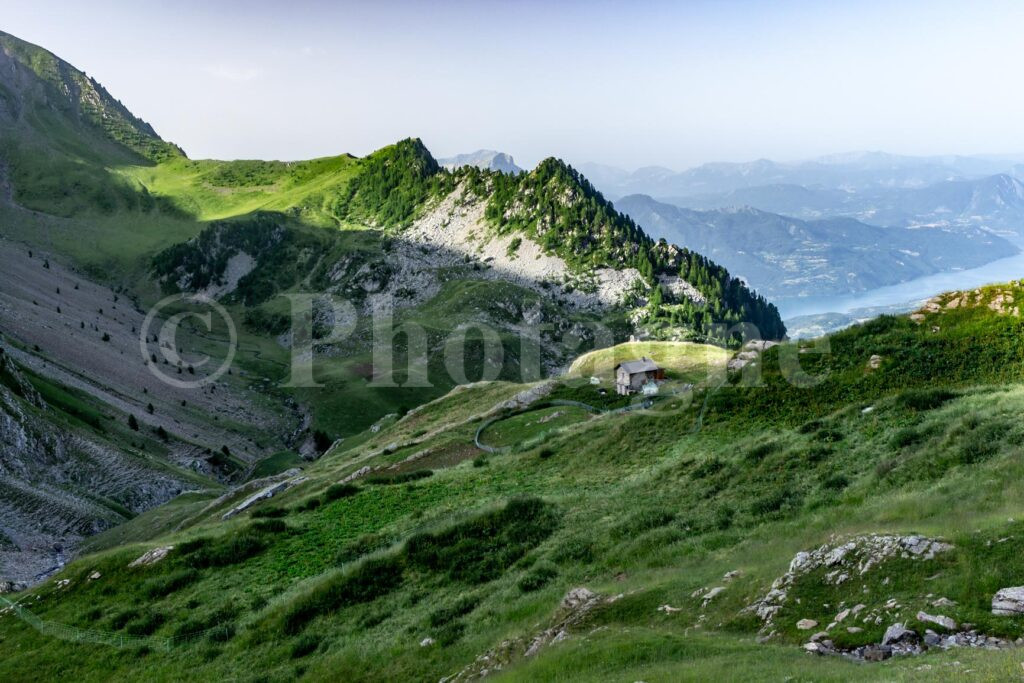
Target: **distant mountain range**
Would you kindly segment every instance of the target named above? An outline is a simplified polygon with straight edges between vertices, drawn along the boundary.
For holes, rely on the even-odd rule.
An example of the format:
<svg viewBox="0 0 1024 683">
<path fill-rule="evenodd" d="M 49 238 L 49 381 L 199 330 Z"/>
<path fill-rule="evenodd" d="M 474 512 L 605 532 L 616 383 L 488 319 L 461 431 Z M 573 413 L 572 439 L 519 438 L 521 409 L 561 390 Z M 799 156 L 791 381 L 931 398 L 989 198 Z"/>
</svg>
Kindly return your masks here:
<svg viewBox="0 0 1024 683">
<path fill-rule="evenodd" d="M 694 249 L 725 265 L 730 271 L 770 297 L 825 295 L 863 291 L 946 270 L 978 266 L 1019 251 L 1009 241 L 977 227 L 911 229 L 880 227 L 843 217 L 808 220 L 793 218 L 748 207 L 697 211 L 658 201 L 646 195 L 631 195 L 618 200 L 615 204 L 653 236 Z"/>
<path fill-rule="evenodd" d="M 851 217 L 874 225 L 907 227 L 922 226 L 955 227 L 969 226 L 982 227 L 1018 240 L 1024 237 L 1024 183 L 1008 174 L 999 174 L 978 179 L 946 181 L 920 188 L 873 189 L 857 192 L 834 189 L 820 189 L 791 185 L 777 185 L 740 188 L 723 194 L 665 198 L 671 203 L 693 209 L 711 209 L 735 206 L 754 206 L 760 209 L 807 219 L 830 217 Z"/>
<path fill-rule="evenodd" d="M 460 154 L 450 157 L 438 159 L 438 163 L 444 168 L 451 170 L 467 166 L 513 174 L 517 174 L 525 171 L 515 164 L 513 158 L 508 154 L 492 150 L 481 149 L 471 153 Z"/>
<path fill-rule="evenodd" d="M 854 192 L 879 189 L 920 188 L 945 181 L 975 179 L 1000 174 L 1024 176 L 1024 157 L 987 157 L 953 156 L 918 157 L 894 155 L 881 152 L 860 152 L 826 156 L 802 162 L 784 163 L 763 159 L 742 163 L 710 163 L 680 172 L 657 166 L 640 168 L 632 172 L 610 166 L 588 163 L 580 164 L 579 169 L 606 195 L 613 198 L 639 193 L 659 197 L 683 197 L 728 193 L 739 189 L 766 186 L 794 185 L 818 189 L 836 189 Z"/>
</svg>

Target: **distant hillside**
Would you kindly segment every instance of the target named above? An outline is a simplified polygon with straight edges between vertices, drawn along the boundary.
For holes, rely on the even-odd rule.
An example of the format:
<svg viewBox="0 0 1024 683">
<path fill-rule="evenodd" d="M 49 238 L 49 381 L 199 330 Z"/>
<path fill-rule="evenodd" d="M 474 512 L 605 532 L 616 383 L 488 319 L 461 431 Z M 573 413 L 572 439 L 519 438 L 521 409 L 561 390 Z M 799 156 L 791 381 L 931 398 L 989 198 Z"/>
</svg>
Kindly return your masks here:
<svg viewBox="0 0 1024 683">
<path fill-rule="evenodd" d="M 472 166 L 483 169 L 513 174 L 521 173 L 525 170 L 515 164 L 511 155 L 493 150 L 477 150 L 476 152 L 461 154 L 450 157 L 438 159 L 438 163 L 443 167 L 449 170 L 453 170 L 466 166 Z"/>
<path fill-rule="evenodd" d="M 720 262 L 760 291 L 774 297 L 834 294 L 871 289 L 958 267 L 973 267 L 1015 253 L 1019 250 L 1004 239 L 977 229 L 962 230 L 882 228 L 845 218 L 801 220 L 750 208 L 729 208 L 704 211 L 695 211 L 656 201 L 648 196 L 634 195 L 618 201 L 620 208 L 654 235 L 678 243 L 686 244 Z"/>
<path fill-rule="evenodd" d="M 794 185 L 771 185 L 742 188 L 719 194 L 665 198 L 667 202 L 694 209 L 710 209 L 749 205 L 764 210 L 807 219 L 829 217 L 851 217 L 875 225 L 902 227 L 924 225 L 948 227 L 981 227 L 996 231 L 1018 241 L 1024 236 L 1024 182 L 1008 174 L 998 174 L 977 179 L 945 181 L 918 188 L 902 188 L 872 189 L 855 192 L 838 189 L 811 188 Z"/>
<path fill-rule="evenodd" d="M 950 180 L 974 179 L 1004 173 L 1014 173 L 1014 160 L 959 156 L 912 157 L 875 152 L 859 152 L 825 156 L 805 161 L 785 163 L 764 159 L 740 163 L 715 162 L 705 164 L 679 172 L 659 167 L 642 168 L 632 172 L 605 166 L 584 164 L 580 167 L 588 174 L 593 170 L 598 187 L 609 196 L 619 197 L 631 194 L 646 194 L 660 198 L 720 194 L 746 188 L 780 185 L 796 185 L 820 189 L 839 189 L 851 192 L 895 188 L 912 189 Z"/>
</svg>

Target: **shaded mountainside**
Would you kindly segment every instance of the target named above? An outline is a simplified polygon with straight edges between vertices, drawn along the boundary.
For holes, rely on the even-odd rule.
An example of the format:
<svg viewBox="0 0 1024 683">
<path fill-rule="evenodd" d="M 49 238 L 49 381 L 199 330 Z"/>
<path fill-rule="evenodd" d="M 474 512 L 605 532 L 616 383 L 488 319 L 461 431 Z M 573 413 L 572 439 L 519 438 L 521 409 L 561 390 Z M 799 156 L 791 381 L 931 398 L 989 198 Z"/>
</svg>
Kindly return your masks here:
<svg viewBox="0 0 1024 683">
<path fill-rule="evenodd" d="M 575 271 L 597 267 L 636 271 L 643 280 L 635 287 L 638 298 L 672 301 L 676 287 L 654 294 L 660 276 L 680 278 L 700 293 L 700 302 L 689 296 L 689 305 L 674 312 L 673 323 L 705 334 L 710 323 L 752 322 L 774 339 L 785 333 L 774 307 L 729 276 L 725 269 L 690 251 L 653 241 L 612 206 L 580 174 L 555 158 L 546 160 L 530 173 L 510 174 L 465 165 L 452 171 L 442 168 L 419 139 L 407 139 L 359 159 L 345 155 L 295 163 L 259 161 L 191 161 L 110 96 L 95 80 L 44 50 L 3 33 L 0 75 L 4 105 L 0 125 L 6 132 L 0 156 L 9 168 L 14 200 L 25 207 L 62 216 L 116 215 L 124 211 L 139 212 L 138 220 L 179 220 L 239 217 L 258 211 L 273 211 L 301 223 L 392 231 L 405 228 L 459 188 L 486 202 L 485 217 L 501 232 L 514 232 L 539 243 L 544 253 L 562 258 Z"/>
<path fill-rule="evenodd" d="M 460 202 L 483 203 L 483 220 L 499 235 L 513 235 L 536 243 L 544 253 L 563 260 L 568 271 L 583 273 L 598 268 L 636 273 L 637 295 L 643 300 L 651 299 L 661 277 L 681 280 L 694 290 L 700 300 L 684 297 L 675 302 L 668 287 L 657 296 L 667 304 L 682 304 L 674 313 L 674 324 L 705 334 L 712 323 L 751 322 L 768 338 L 781 338 L 785 332 L 774 306 L 729 275 L 728 271 L 693 251 L 650 238 L 631 220 L 620 213 L 572 168 L 557 159 L 547 159 L 529 173 L 513 175 L 467 167 L 451 172 L 442 169 L 418 139 L 408 139 L 356 161 L 354 173 L 343 191 L 325 205 L 336 220 L 386 229 L 386 240 L 393 243 L 403 240 L 403 231 L 452 195 L 458 195 Z M 175 272 L 195 289 L 203 287 L 211 276 L 181 271 L 210 258 L 213 278 L 221 278 L 229 257 L 238 251 L 207 252 L 202 238 L 160 254 L 156 266 L 161 278 Z M 289 220 L 278 219 L 280 230 L 288 230 Z M 662 311 L 655 307 L 651 312 L 656 319 Z"/>
<path fill-rule="evenodd" d="M 641 194 L 620 199 L 618 206 L 654 234 L 674 242 L 689 244 L 696 250 L 710 255 L 758 290 L 775 297 L 834 294 L 871 289 L 946 270 L 978 266 L 1018 252 L 1016 247 L 998 236 L 976 229 L 953 230 L 937 228 L 910 229 L 877 227 L 848 218 L 805 220 L 779 215 L 747 207 L 697 211 L 659 202 Z"/>
</svg>

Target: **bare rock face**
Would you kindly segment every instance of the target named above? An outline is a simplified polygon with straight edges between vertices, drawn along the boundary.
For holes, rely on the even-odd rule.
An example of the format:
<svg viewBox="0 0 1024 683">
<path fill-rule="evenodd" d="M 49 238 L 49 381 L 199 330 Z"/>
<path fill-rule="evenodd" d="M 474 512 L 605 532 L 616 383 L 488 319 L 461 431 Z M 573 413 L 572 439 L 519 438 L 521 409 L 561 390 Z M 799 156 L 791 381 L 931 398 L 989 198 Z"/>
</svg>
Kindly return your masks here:
<svg viewBox="0 0 1024 683">
<path fill-rule="evenodd" d="M 886 646 L 890 646 L 905 643 L 915 643 L 919 640 L 919 636 L 915 631 L 905 628 L 902 623 L 895 623 L 888 627 L 881 641 L 881 645 Z"/>
<path fill-rule="evenodd" d="M 814 550 L 798 552 L 793 558 L 788 571 L 774 581 L 768 593 L 747 607 L 747 611 L 753 611 L 764 621 L 766 630 L 770 626 L 775 614 L 781 610 L 787 601 L 790 588 L 800 578 L 818 569 L 827 569 L 822 579 L 826 584 L 838 586 L 855 577 L 863 576 L 885 560 L 896 557 L 918 561 L 932 560 L 938 554 L 950 550 L 954 546 L 941 541 L 920 536 L 871 535 L 853 538 L 844 543 L 825 544 Z M 853 607 L 852 612 L 860 611 Z"/>
<path fill-rule="evenodd" d="M 942 615 L 931 615 L 923 611 L 919 611 L 916 616 L 919 621 L 930 623 L 940 626 L 945 629 L 952 631 L 956 630 L 957 624 L 952 618 Z"/>
<path fill-rule="evenodd" d="M 1013 616 L 1024 614 L 1024 586 L 1001 588 L 994 596 L 992 600 L 992 614 L 1002 616 Z"/>
<path fill-rule="evenodd" d="M 174 546 L 163 546 L 148 551 L 128 565 L 131 568 L 153 565 L 165 559 L 170 552 L 174 549 Z"/>
</svg>

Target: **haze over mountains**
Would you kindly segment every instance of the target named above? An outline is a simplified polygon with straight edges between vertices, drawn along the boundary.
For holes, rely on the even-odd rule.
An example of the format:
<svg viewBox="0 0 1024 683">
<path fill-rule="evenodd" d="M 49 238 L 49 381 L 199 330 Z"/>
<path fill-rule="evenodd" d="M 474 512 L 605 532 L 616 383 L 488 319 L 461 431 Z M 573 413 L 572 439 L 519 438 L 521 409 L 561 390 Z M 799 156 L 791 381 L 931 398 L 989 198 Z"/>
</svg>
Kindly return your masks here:
<svg viewBox="0 0 1024 683">
<path fill-rule="evenodd" d="M 873 226 L 850 218 L 798 219 L 744 206 L 698 211 L 657 201 L 645 195 L 632 195 L 616 200 L 616 205 L 654 235 L 709 254 L 771 297 L 817 296 L 863 291 L 946 270 L 979 266 L 1017 251 L 1016 247 L 999 236 L 972 226 L 956 230 L 928 228 L 914 230 Z"/>
<path fill-rule="evenodd" d="M 515 174 L 523 172 L 523 169 L 516 165 L 511 155 L 501 152 L 481 149 L 471 153 L 459 154 L 452 157 L 438 159 L 438 163 L 444 168 L 452 170 L 466 166 L 472 166 L 477 168 Z"/>
</svg>

